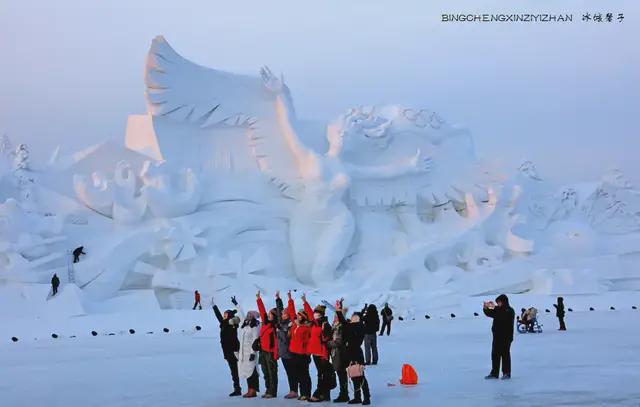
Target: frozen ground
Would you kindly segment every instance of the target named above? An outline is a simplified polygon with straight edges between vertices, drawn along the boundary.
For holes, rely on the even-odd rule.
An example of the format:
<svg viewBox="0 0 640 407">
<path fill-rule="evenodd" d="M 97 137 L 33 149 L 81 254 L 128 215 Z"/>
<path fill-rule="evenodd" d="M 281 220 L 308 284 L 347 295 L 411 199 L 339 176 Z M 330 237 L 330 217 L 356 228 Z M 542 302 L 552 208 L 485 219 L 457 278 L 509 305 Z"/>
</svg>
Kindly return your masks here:
<svg viewBox="0 0 640 407">
<path fill-rule="evenodd" d="M 558 406 L 565 405 L 640 406 L 640 343 L 638 339 L 640 310 L 625 309 L 570 312 L 567 318 L 568 332 L 561 333 L 555 330 L 557 321 L 549 314 L 541 313 L 545 333 L 517 335 L 512 349 L 513 363 L 513 379 L 507 382 L 482 380 L 490 366 L 490 320 L 482 316 L 459 315 L 454 319 L 436 316 L 428 320 L 421 316 L 414 321 L 395 321 L 393 336 L 379 339 L 381 357 L 379 366 L 366 370 L 372 389 L 372 404 L 383 406 L 413 405 L 450 406 Z M 171 311 L 162 320 L 173 329 L 163 334 L 161 319 L 152 318 L 153 322 L 141 314 L 81 317 L 67 321 L 58 339 L 52 339 L 43 333 L 57 323 L 50 321 L 27 333 L 25 325 L 6 323 L 1 330 L 3 336 L 0 345 L 0 404 L 7 407 L 22 406 L 183 406 L 298 405 L 298 401 L 229 399 L 230 379 L 219 348 L 217 330 L 213 315 L 206 311 Z M 397 385 L 402 363 L 412 363 L 420 374 L 421 385 L 410 388 Z M 90 336 L 87 328 L 92 323 L 101 326 L 140 326 L 135 335 L 113 330 L 114 336 L 103 330 L 97 337 Z M 11 342 L 8 335 L 13 327 L 25 335 L 16 343 Z M 280 365 L 280 398 L 285 391 L 284 371 Z M 156 327 L 153 335 L 145 333 L 152 324 Z M 192 328 L 197 322 L 203 325 L 201 332 Z"/>
</svg>

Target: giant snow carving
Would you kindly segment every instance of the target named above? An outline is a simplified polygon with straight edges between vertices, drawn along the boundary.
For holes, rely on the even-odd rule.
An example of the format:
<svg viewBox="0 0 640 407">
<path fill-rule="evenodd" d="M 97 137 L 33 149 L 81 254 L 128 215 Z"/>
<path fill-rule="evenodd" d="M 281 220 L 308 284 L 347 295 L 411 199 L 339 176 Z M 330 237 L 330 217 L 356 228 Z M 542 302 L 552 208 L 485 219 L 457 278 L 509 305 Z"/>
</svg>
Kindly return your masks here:
<svg viewBox="0 0 640 407">
<path fill-rule="evenodd" d="M 452 125 L 434 111 L 397 105 L 353 107 L 327 123 L 308 122 L 297 117 L 292 94 L 282 78 L 264 67 L 253 76 L 239 75 L 200 66 L 178 55 L 161 36 L 153 40 L 145 64 L 147 112 L 129 119 L 125 148 L 106 143 L 69 156 L 58 151 L 44 172 L 30 158 L 27 146 L 14 147 L 7 137 L 0 137 L 0 203 L 0 284 L 47 283 L 54 272 L 78 284 L 85 301 L 112 300 L 152 289 L 161 308 L 189 308 L 195 288 L 206 297 L 223 291 L 247 299 L 258 289 L 268 293 L 287 288 L 337 294 L 365 302 L 392 300 L 415 304 L 414 292 L 430 301 L 455 301 L 456 296 L 503 292 L 562 293 L 568 288 L 562 281 L 579 281 L 594 269 L 598 284 L 576 285 L 571 292 L 590 293 L 635 278 L 631 260 L 640 252 L 640 193 L 616 170 L 599 183 L 566 185 L 555 189 L 529 160 L 509 173 L 475 157 L 471 134 Z M 88 253 L 76 265 L 69 265 L 69 251 L 82 244 Z"/>
</svg>

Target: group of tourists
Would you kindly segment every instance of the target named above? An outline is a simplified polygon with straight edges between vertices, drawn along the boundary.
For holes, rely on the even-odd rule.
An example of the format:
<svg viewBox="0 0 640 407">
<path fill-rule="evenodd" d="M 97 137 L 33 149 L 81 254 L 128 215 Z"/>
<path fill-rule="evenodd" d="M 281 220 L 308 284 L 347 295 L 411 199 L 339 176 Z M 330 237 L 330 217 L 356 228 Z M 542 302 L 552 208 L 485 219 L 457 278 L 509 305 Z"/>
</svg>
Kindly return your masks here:
<svg viewBox="0 0 640 407">
<path fill-rule="evenodd" d="M 333 306 L 327 303 L 311 307 L 304 295 L 300 296 L 304 307 L 297 309 L 290 291 L 285 305 L 277 291 L 275 295 L 275 307 L 267 310 L 259 291 L 256 296 L 257 311 L 243 313 L 236 299 L 232 297 L 234 308 L 221 312 L 212 298 L 212 306 L 220 325 L 220 338 L 223 354 L 231 373 L 234 389 L 230 396 L 256 397 L 260 389 L 258 364 L 261 368 L 265 390 L 261 398 L 269 399 L 277 397 L 278 387 L 278 359 L 282 362 L 286 374 L 289 391 L 283 398 L 315 402 L 330 401 L 330 391 L 338 386 L 339 393 L 334 402 L 369 405 L 371 400 L 369 387 L 363 366 L 378 364 L 377 335 L 382 335 L 385 328 L 389 336 L 392 318 L 392 312 L 387 303 L 380 313 L 384 328 L 380 330 L 380 319 L 376 306 L 372 304 L 366 304 L 364 309 L 349 316 L 347 307 L 343 305 L 343 299 L 337 300 Z M 312 360 L 318 374 L 315 389 L 312 394 L 312 383 L 309 368 Z M 247 391 L 242 395 L 240 378 L 246 379 Z M 349 397 L 349 378 L 353 385 L 353 398 Z M 333 320 L 329 320 L 327 313 L 328 308 L 334 310 Z M 361 350 L 364 342 L 365 353 Z"/>
</svg>

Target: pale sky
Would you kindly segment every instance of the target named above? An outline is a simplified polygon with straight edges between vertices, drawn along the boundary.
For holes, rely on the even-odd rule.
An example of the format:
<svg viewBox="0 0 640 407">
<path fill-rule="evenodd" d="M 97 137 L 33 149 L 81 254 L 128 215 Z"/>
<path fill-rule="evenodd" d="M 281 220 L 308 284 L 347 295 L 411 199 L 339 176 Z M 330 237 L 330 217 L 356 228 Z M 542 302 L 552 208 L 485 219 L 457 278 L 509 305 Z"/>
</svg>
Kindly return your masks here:
<svg viewBox="0 0 640 407">
<path fill-rule="evenodd" d="M 242 73 L 255 73 L 266 63 L 275 71 L 283 72 L 294 97 L 299 117 L 329 120 L 352 105 L 394 103 L 434 109 L 447 119 L 471 129 L 479 156 L 499 158 L 515 167 L 523 158 L 534 160 L 542 176 L 570 182 L 597 179 L 609 168 L 620 167 L 635 184 L 640 185 L 640 136 L 637 123 L 640 116 L 640 3 L 636 0 L 575 0 L 453 1 L 439 0 L 301 0 L 185 1 L 112 0 L 108 1 L 66 0 L 50 1 L 0 0 L 0 133 L 5 132 L 16 142 L 27 142 L 38 157 L 45 157 L 59 144 L 70 149 L 82 148 L 106 139 L 123 142 L 127 114 L 144 113 L 143 72 L 145 54 L 154 35 L 162 34 L 185 57 L 206 66 Z M 483 23 L 442 23 L 441 13 L 535 12 L 574 13 L 574 22 L 565 24 Z M 623 23 L 585 23 L 580 20 L 584 12 L 625 13 Z"/>
</svg>

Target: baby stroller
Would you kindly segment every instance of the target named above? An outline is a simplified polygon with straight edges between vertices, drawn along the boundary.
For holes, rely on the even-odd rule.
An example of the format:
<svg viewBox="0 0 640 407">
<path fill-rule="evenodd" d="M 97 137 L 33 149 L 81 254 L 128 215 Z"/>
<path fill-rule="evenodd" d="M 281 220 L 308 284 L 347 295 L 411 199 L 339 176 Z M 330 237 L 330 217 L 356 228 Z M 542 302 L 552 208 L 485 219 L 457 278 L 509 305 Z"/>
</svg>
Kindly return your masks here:
<svg viewBox="0 0 640 407">
<path fill-rule="evenodd" d="M 539 324 L 537 317 L 538 312 L 536 308 L 532 307 L 522 313 L 522 317 L 517 317 L 517 329 L 519 333 L 543 333 L 542 324 Z"/>
</svg>

